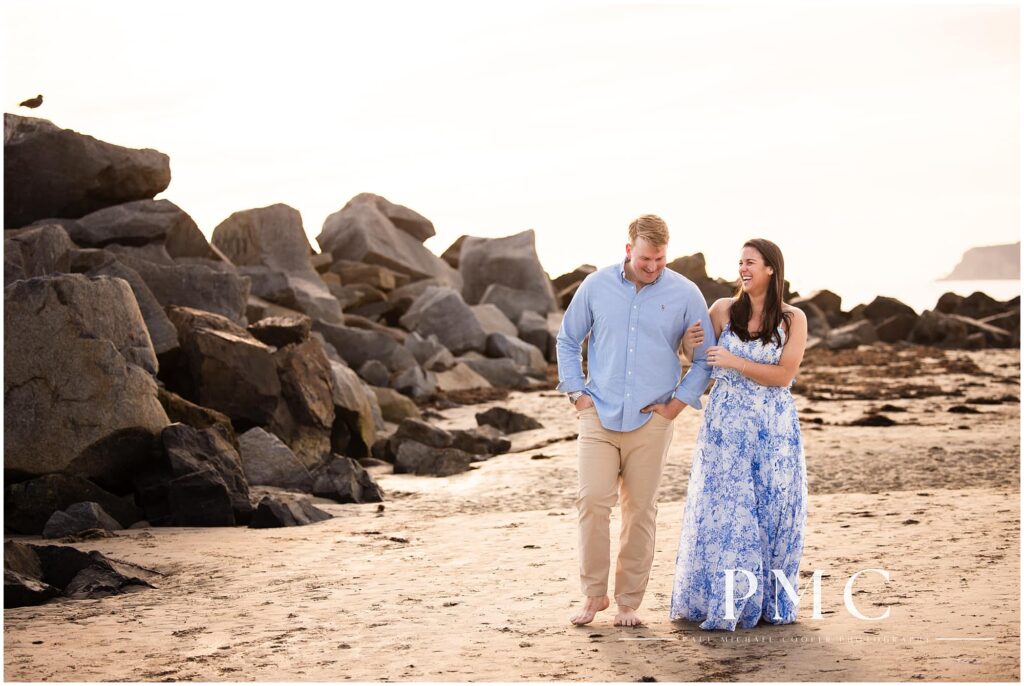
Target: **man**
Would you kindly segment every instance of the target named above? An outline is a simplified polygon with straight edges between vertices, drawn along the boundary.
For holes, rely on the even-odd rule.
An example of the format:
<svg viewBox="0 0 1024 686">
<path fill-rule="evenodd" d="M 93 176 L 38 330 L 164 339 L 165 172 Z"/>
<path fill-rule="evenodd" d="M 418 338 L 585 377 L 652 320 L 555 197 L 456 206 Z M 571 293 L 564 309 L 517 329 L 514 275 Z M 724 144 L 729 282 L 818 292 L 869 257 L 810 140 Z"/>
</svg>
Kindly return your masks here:
<svg viewBox="0 0 1024 686">
<path fill-rule="evenodd" d="M 579 488 L 577 500 L 581 586 L 586 600 L 570 622 L 585 625 L 610 604 L 607 594 L 610 559 L 609 521 L 611 508 L 621 495 L 622 526 L 615 578 L 616 626 L 635 626 L 642 623 L 636 613 L 645 591 L 654 555 L 657 489 L 673 432 L 673 420 L 687 405 L 701 409 L 700 399 L 711 377 L 703 350 L 716 343 L 704 298 L 696 285 L 681 275 L 665 268 L 669 232 L 662 218 L 646 214 L 631 223 L 624 262 L 594 272 L 582 282 L 566 312 L 557 339 L 559 389 L 567 393 L 579 416 L 578 458 Z M 682 381 L 677 348 L 688 325 L 699 321 L 707 338 L 693 352 L 693 363 Z M 588 379 L 583 378 L 582 344 L 588 333 Z"/>
</svg>

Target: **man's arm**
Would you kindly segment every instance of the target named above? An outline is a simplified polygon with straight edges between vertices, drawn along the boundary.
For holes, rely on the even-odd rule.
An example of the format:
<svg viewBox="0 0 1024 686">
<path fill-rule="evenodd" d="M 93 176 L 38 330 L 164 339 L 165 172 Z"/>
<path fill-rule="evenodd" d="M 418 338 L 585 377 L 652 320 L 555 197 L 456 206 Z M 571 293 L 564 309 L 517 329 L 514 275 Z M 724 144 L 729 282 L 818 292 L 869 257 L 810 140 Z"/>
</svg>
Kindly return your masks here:
<svg viewBox="0 0 1024 686">
<path fill-rule="evenodd" d="M 589 297 L 590 285 L 588 276 L 579 287 L 564 315 L 556 341 L 557 360 L 559 379 L 557 390 L 567 393 L 586 390 L 582 364 L 582 344 L 592 327 L 593 319 Z"/>
<path fill-rule="evenodd" d="M 689 296 L 684 309 L 687 327 L 697 321 L 700 321 L 705 332 L 704 342 L 693 351 L 691 361 L 691 366 L 675 390 L 672 398 L 678 400 L 697 409 L 701 409 L 702 405 L 700 399 L 707 387 L 711 374 L 711 369 L 706 360 L 706 349 L 717 344 L 715 329 L 712 323 L 705 300 L 698 289 L 694 288 Z"/>
</svg>

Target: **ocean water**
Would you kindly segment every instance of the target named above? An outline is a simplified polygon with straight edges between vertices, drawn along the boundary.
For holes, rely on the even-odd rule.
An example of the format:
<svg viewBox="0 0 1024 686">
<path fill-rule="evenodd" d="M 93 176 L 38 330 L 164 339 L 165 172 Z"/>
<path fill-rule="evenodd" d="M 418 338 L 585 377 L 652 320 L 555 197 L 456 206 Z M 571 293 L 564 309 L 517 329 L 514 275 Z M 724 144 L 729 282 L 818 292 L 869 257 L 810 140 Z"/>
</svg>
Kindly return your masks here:
<svg viewBox="0 0 1024 686">
<path fill-rule="evenodd" d="M 969 281 L 893 282 L 879 283 L 833 284 L 819 287 L 825 288 L 841 296 L 843 311 L 849 311 L 858 304 L 867 304 L 878 295 L 893 297 L 908 305 L 919 313 L 927 309 L 933 309 L 940 296 L 947 292 L 952 292 L 965 297 L 979 290 L 997 300 L 1005 301 L 1020 295 L 1020 280 L 973 280 Z M 807 287 L 797 282 L 790 285 L 802 295 L 807 295 L 817 289 Z"/>
</svg>

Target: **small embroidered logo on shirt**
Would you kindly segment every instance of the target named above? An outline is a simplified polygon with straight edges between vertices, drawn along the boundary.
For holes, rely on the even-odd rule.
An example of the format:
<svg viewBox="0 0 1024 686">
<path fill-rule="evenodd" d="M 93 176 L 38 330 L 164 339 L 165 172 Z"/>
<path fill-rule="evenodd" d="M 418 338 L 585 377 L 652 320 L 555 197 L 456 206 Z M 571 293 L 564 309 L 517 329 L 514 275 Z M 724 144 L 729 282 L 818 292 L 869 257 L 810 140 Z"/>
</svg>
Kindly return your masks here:
<svg viewBox="0 0 1024 686">
<path fill-rule="evenodd" d="M 663 303 L 661 306 L 661 310 L 663 311 L 665 310 L 665 306 Z"/>
</svg>

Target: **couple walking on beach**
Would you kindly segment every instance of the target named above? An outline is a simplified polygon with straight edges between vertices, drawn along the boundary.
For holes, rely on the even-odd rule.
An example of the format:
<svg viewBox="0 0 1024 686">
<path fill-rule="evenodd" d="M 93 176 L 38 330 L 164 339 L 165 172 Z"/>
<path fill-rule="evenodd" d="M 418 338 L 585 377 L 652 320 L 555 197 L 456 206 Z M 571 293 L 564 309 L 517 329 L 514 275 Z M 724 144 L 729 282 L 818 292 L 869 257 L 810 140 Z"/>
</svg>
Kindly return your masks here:
<svg viewBox="0 0 1024 686">
<path fill-rule="evenodd" d="M 637 613 L 646 590 L 654 554 L 658 488 L 673 432 L 673 421 L 688 405 L 698 410 L 710 377 L 715 379 L 697 439 L 683 517 L 669 618 L 700 622 L 700 629 L 751 628 L 761 620 L 777 624 L 796 621 L 797 587 L 807 503 L 806 473 L 797 413 L 789 389 L 801 363 L 808 333 L 804 312 L 783 302 L 784 266 L 781 250 L 772 242 L 757 238 L 743 244 L 739 264 L 740 286 L 735 297 L 719 299 L 709 309 L 695 283 L 665 267 L 669 230 L 661 218 L 645 214 L 630 225 L 624 260 L 587 276 L 566 311 L 557 341 L 560 390 L 567 393 L 578 414 L 578 511 L 580 580 L 585 599 L 571 621 L 581 626 L 609 607 L 610 513 L 617 500 L 621 503 L 621 534 L 615 577 L 616 625 L 635 626 L 642 622 Z M 678 353 L 680 346 L 692 364 L 684 377 Z M 586 377 L 582 365 L 582 345 L 589 334 Z"/>
</svg>

